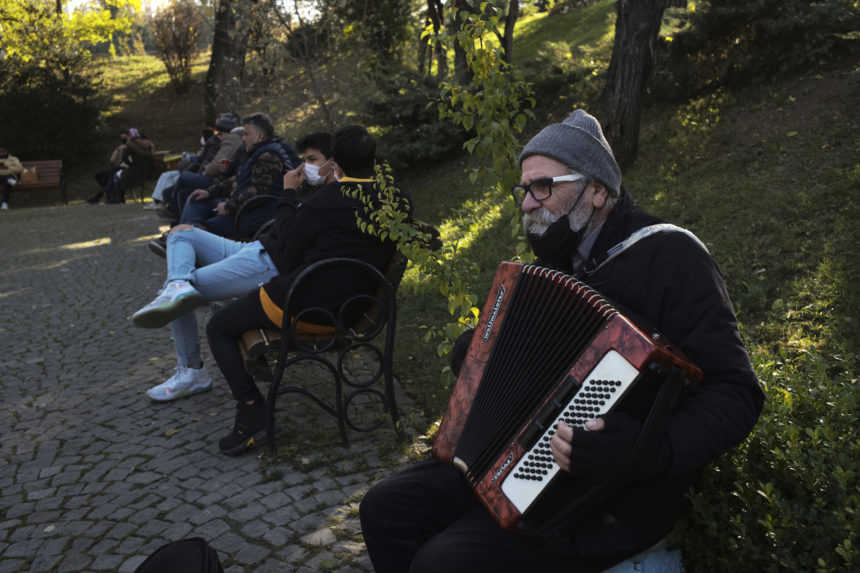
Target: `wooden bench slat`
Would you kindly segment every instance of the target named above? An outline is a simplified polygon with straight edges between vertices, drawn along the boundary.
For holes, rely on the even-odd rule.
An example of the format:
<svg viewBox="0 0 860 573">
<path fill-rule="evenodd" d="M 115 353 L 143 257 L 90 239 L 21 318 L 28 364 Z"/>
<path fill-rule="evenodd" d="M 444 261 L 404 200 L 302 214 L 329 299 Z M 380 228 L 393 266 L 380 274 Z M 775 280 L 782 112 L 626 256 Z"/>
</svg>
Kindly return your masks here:
<svg viewBox="0 0 860 573">
<path fill-rule="evenodd" d="M 64 203 L 67 202 L 65 192 L 62 171 L 63 160 L 30 160 L 21 162 L 24 168 L 28 170 L 35 168 L 37 176 L 37 182 L 27 183 L 20 181 L 15 188 L 18 191 L 48 189 L 59 189 Z"/>
</svg>

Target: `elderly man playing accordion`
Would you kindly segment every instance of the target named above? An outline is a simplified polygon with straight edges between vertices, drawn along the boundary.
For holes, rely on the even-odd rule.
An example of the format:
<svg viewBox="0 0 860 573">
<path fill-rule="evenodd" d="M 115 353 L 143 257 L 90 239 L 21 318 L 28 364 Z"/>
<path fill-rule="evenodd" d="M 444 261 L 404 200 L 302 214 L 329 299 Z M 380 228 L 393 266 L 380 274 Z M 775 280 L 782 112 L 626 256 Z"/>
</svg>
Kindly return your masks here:
<svg viewBox="0 0 860 573">
<path fill-rule="evenodd" d="M 549 125 L 528 142 L 521 154 L 521 183 L 513 189 L 537 263 L 572 275 L 604 296 L 638 324 L 656 329 L 700 369 L 704 376 L 669 413 L 662 431 L 630 462 L 643 421 L 618 410 L 610 411 L 573 428 L 559 421 L 551 437 L 551 454 L 560 471 L 592 484 L 625 478 L 615 492 L 587 511 L 561 517 L 550 530 L 532 531 L 500 527 L 456 466 L 434 460 L 420 463 L 375 485 L 361 503 L 361 522 L 370 557 L 377 572 L 602 571 L 652 546 L 669 532 L 682 511 L 684 494 L 702 468 L 721 453 L 742 441 L 753 428 L 765 400 L 741 339 L 733 310 L 722 276 L 704 245 L 689 231 L 662 222 L 639 208 L 621 184 L 621 172 L 598 121 L 583 110 L 577 110 L 562 123 Z"/>
</svg>

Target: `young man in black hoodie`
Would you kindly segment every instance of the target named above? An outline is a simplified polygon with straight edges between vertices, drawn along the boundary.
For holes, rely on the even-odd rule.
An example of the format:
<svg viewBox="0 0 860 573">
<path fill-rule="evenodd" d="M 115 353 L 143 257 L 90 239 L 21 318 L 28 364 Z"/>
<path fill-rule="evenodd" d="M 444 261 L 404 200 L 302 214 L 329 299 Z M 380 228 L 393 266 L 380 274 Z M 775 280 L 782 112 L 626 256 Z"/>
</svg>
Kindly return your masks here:
<svg viewBox="0 0 860 573">
<path fill-rule="evenodd" d="M 512 191 L 524 214 L 523 222 L 539 263 L 575 275 L 672 341 L 704 372 L 704 379 L 672 414 L 666 431 L 648 451 L 637 451 L 638 466 L 629 468 L 641 421 L 617 411 L 586 422 L 581 430 L 560 423 L 551 442 L 552 457 L 562 470 L 598 484 L 624 476 L 625 486 L 610 500 L 588 514 L 565 520 L 555 531 L 541 536 L 501 529 L 475 496 L 457 467 L 435 461 L 421 463 L 379 483 L 368 492 L 360 507 L 363 534 L 376 572 L 569 571 L 602 571 L 652 546 L 668 533 L 681 511 L 684 494 L 700 470 L 715 457 L 745 438 L 758 418 L 764 398 L 742 342 L 722 276 L 702 243 L 686 230 L 665 223 L 639 209 L 621 185 L 621 173 L 597 120 L 579 109 L 563 122 L 546 127 L 526 145 L 521 154 L 522 182 Z"/>
<path fill-rule="evenodd" d="M 364 211 L 364 204 L 346 193 L 345 187 L 360 187 L 363 194 L 373 200 L 377 192 L 374 177 L 375 141 L 363 127 L 353 126 L 341 129 L 335 135 L 332 162 L 320 168 L 320 174 L 326 176 L 333 170 L 336 181 L 323 186 L 296 208 L 288 210 L 285 215 L 291 218 L 291 224 L 279 226 L 261 240 L 280 274 L 257 290 L 214 314 L 206 328 L 211 351 L 237 402 L 237 411 L 233 431 L 219 441 L 220 450 L 227 455 L 238 455 L 261 443 L 265 436 L 265 409 L 263 397 L 244 365 L 237 343 L 242 333 L 255 328 L 279 328 L 302 308 L 319 307 L 334 310 L 349 295 L 366 292 L 373 287 L 366 277 L 357 276 L 348 269 L 336 268 L 322 276 L 315 277 L 314 287 L 304 292 L 296 308 L 282 309 L 287 292 L 297 276 L 309 265 L 327 258 L 344 257 L 360 259 L 381 270 L 389 263 L 395 253 L 395 245 L 363 232 L 357 227 L 357 216 Z M 289 181 L 285 180 L 285 186 L 295 191 L 301 184 L 305 174 L 300 174 Z"/>
</svg>

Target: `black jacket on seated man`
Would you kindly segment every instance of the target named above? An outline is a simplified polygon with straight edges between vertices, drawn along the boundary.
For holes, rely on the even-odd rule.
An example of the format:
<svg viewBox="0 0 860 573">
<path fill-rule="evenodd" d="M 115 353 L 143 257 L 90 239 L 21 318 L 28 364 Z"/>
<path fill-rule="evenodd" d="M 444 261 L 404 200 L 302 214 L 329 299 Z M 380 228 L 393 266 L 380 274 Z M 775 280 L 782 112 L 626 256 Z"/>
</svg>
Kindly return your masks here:
<svg viewBox="0 0 860 573">
<path fill-rule="evenodd" d="M 652 479 L 637 481 L 618 495 L 605 511 L 576 527 L 574 537 L 581 552 L 586 554 L 627 547 L 632 551 L 657 541 L 669 531 L 681 512 L 684 493 L 703 466 L 720 453 L 741 441 L 755 424 L 763 404 L 763 396 L 740 336 L 731 303 L 720 272 L 710 256 L 696 240 L 681 232 L 662 232 L 642 240 L 603 266 L 608 251 L 640 228 L 661 222 L 635 205 L 629 193 L 623 191 L 591 249 L 591 255 L 578 274 L 579 278 L 597 290 L 624 311 L 630 308 L 631 318 L 660 332 L 705 373 L 705 379 L 682 403 L 671 419 L 668 434 L 671 453 L 666 466 Z M 560 268 L 569 274 L 572 268 Z"/>
<path fill-rule="evenodd" d="M 344 191 L 357 187 L 374 203 L 378 203 L 376 185 L 372 179 L 345 178 L 340 181 L 324 185 L 303 202 L 295 200 L 296 190 L 287 190 L 288 197 L 280 202 L 277 221 L 270 233 L 259 239 L 279 270 L 279 276 L 263 286 L 260 294 L 264 309 L 270 317 L 279 315 L 288 290 L 297 276 L 311 264 L 325 259 L 337 257 L 355 258 L 368 263 L 382 271 L 392 259 L 396 246 L 392 241 L 383 241 L 358 229 L 356 213 L 362 211 L 363 205 L 358 199 L 347 196 Z M 354 269 L 335 267 L 314 278 L 315 288 L 300 291 L 290 312 L 291 317 L 302 308 L 317 307 L 333 309 L 350 294 L 365 292 L 373 288 L 374 282 L 368 277 L 354 274 Z"/>
</svg>

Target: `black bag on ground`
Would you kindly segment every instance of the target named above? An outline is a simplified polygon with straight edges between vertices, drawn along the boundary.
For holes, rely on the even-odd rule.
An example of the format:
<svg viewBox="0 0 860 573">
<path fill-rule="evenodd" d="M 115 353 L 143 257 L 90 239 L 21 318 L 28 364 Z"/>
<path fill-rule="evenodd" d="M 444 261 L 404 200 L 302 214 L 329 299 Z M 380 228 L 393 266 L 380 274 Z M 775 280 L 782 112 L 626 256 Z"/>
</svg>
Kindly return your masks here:
<svg viewBox="0 0 860 573">
<path fill-rule="evenodd" d="M 202 538 L 195 537 L 168 543 L 152 553 L 133 573 L 223 573 L 223 569 L 216 551 Z"/>
</svg>

